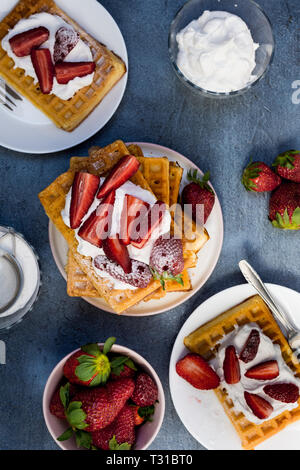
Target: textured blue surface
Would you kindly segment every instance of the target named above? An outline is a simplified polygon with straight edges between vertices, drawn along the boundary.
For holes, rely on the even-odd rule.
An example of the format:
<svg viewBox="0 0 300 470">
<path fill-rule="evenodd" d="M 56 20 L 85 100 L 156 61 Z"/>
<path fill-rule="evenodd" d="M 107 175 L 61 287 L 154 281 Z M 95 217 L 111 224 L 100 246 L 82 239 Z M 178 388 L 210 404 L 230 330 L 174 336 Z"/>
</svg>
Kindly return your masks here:
<svg viewBox="0 0 300 470">
<path fill-rule="evenodd" d="M 127 43 L 130 65 L 128 88 L 119 109 L 104 129 L 88 141 L 70 150 L 46 156 L 30 156 L 0 148 L 0 224 L 14 226 L 34 245 L 40 256 L 43 275 L 43 284 L 40 297 L 34 309 L 22 323 L 7 333 L 0 332 L 0 338 L 7 343 L 7 366 L 0 365 L 0 449 L 58 449 L 45 426 L 42 414 L 42 394 L 45 383 L 52 369 L 61 358 L 79 345 L 116 335 L 120 344 L 127 345 L 147 358 L 160 375 L 165 390 L 167 406 L 164 424 L 151 449 L 199 449 L 203 448 L 189 434 L 181 423 L 172 404 L 168 386 L 168 367 L 171 350 L 180 327 L 197 305 L 220 290 L 243 282 L 237 266 L 239 259 L 247 258 L 261 274 L 265 281 L 281 284 L 300 291 L 299 268 L 299 233 L 288 233 L 273 229 L 267 218 L 268 197 L 247 194 L 239 181 L 242 170 L 250 156 L 271 163 L 278 153 L 289 148 L 300 148 L 299 121 L 300 105 L 292 104 L 292 83 L 299 78 L 300 52 L 299 40 L 300 0 L 259 0 L 273 24 L 277 44 L 274 62 L 266 78 L 248 94 L 231 100 L 217 101 L 195 96 L 178 81 L 169 62 L 167 44 L 169 24 L 184 0 L 101 0 L 103 4 L 118 22 Z M 98 310 L 82 300 L 67 298 L 65 282 L 57 270 L 51 254 L 48 239 L 48 222 L 36 194 L 67 168 L 69 157 L 73 155 L 84 156 L 91 145 L 106 145 L 117 138 L 129 141 L 147 141 L 168 146 L 190 158 L 202 169 L 211 171 L 213 184 L 217 191 L 223 208 L 225 225 L 225 242 L 219 263 L 206 285 L 189 301 L 176 309 L 155 317 L 135 319 L 115 316 Z"/>
</svg>

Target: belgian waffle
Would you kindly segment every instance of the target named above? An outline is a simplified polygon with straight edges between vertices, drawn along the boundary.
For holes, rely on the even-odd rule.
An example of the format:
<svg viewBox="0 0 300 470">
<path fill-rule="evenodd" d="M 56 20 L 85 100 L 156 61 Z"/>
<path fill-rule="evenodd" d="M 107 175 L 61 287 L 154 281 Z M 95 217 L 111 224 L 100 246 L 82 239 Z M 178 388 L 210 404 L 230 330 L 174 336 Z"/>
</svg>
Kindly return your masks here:
<svg viewBox="0 0 300 470">
<path fill-rule="evenodd" d="M 123 61 L 117 56 L 83 30 L 77 23 L 70 18 L 51 0 L 21 0 L 11 12 L 4 18 L 0 24 L 0 74 L 8 84 L 30 101 L 39 109 L 43 112 L 60 128 L 66 131 L 72 131 L 85 119 L 102 100 L 104 97 L 126 72 L 126 67 Z M 11 28 L 12 28 L 22 19 L 41 12 L 45 12 L 62 17 L 67 23 L 71 24 L 80 35 L 81 39 L 85 41 L 90 47 L 96 67 L 93 83 L 89 86 L 81 89 L 70 100 L 62 100 L 53 94 L 47 95 L 43 94 L 40 90 L 38 84 L 35 84 L 33 78 L 25 74 L 24 70 L 20 68 L 14 68 L 14 62 L 1 47 L 1 41 Z"/>
<path fill-rule="evenodd" d="M 280 346 L 283 358 L 287 364 L 294 373 L 296 377 L 300 378 L 300 365 L 293 353 L 288 343 L 282 333 L 271 312 L 260 297 L 256 295 L 218 316 L 211 321 L 202 326 L 184 339 L 184 344 L 189 350 L 202 356 L 208 360 L 212 359 L 217 353 L 217 344 L 228 334 L 233 331 L 235 327 L 240 327 L 248 323 L 256 323 L 263 333 L 270 338 L 272 342 Z M 261 424 L 255 424 L 246 419 L 243 413 L 239 413 L 234 409 L 234 405 L 226 390 L 219 387 L 215 392 L 225 411 L 232 423 L 241 439 L 243 448 L 247 450 L 253 449 L 259 444 L 280 431 L 290 424 L 300 419 L 300 398 L 298 401 L 298 407 L 290 411 L 285 411 L 276 417 L 265 421 Z"/>
</svg>

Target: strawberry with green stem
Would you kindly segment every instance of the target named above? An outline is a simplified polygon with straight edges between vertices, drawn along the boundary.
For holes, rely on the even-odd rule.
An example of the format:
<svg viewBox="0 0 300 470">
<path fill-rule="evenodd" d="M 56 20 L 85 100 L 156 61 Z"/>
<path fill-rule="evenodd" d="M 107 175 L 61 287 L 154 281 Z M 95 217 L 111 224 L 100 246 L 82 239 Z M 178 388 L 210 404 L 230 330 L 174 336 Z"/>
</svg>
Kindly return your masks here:
<svg viewBox="0 0 300 470">
<path fill-rule="evenodd" d="M 300 230 L 300 184 L 298 183 L 285 181 L 271 195 L 269 206 L 269 218 L 275 228 L 290 230 Z"/>
<path fill-rule="evenodd" d="M 248 191 L 257 192 L 267 192 L 275 190 L 281 183 L 281 178 L 272 171 L 265 163 L 260 161 L 254 162 L 251 160 L 249 164 L 246 168 L 243 173 L 242 180 L 243 185 Z"/>
<path fill-rule="evenodd" d="M 280 177 L 299 183 L 300 183 L 300 151 L 294 150 L 290 150 L 279 155 L 274 162 L 272 166 L 275 167 L 277 172 Z"/>
<path fill-rule="evenodd" d="M 214 192 L 212 188 L 208 182 L 210 177 L 210 172 L 205 173 L 203 177 L 199 177 L 196 168 L 193 172 L 191 169 L 188 173 L 187 177 L 190 182 L 187 186 L 183 189 L 181 198 L 183 209 L 185 205 L 191 205 L 192 209 L 192 219 L 199 223 L 203 222 L 205 224 L 214 206 L 215 202 L 215 196 Z M 201 205 L 204 207 L 204 220 L 198 220 L 200 215 L 201 215 L 199 209 Z"/>
</svg>

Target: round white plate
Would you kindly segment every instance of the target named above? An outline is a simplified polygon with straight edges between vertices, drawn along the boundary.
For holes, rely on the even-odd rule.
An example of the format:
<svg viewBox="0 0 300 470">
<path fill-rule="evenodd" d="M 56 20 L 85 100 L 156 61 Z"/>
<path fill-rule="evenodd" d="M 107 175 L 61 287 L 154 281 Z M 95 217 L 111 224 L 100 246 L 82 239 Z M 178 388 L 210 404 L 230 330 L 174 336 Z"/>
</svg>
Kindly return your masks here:
<svg viewBox="0 0 300 470">
<path fill-rule="evenodd" d="M 221 208 L 218 198 L 216 197 L 215 205 L 206 225 L 210 239 L 204 247 L 198 254 L 198 267 L 190 270 L 191 278 L 193 287 L 192 291 L 179 293 L 168 293 L 164 298 L 147 302 L 141 302 L 122 315 L 135 316 L 145 316 L 158 314 L 176 307 L 194 295 L 205 283 L 212 273 L 219 258 L 223 242 L 223 220 Z M 66 241 L 51 222 L 49 224 L 49 236 L 51 249 L 56 263 L 62 275 L 66 280 L 66 273 L 64 268 L 66 264 L 68 248 Z M 167 156 L 170 161 L 176 161 L 185 169 L 195 168 L 202 174 L 201 170 L 187 158 L 172 150 L 155 144 L 145 143 L 137 143 L 142 149 L 145 156 L 157 156 L 155 157 Z M 84 298 L 84 300 L 97 307 L 108 312 L 114 313 L 104 300 L 92 298 Z"/>
<path fill-rule="evenodd" d="M 225 311 L 240 303 L 257 292 L 246 283 L 223 291 L 208 299 L 195 310 L 187 320 L 180 331 L 175 342 L 171 356 L 169 375 L 170 387 L 172 399 L 177 412 L 185 427 L 198 442 L 210 450 L 242 450 L 241 442 L 222 406 L 213 391 L 201 391 L 194 388 L 176 374 L 176 362 L 189 352 L 183 343 L 184 338 L 199 327 Z M 256 447 L 257 450 L 300 450 L 299 434 L 300 430 L 300 421 L 290 425 L 285 429 Z M 267 284 L 272 294 L 300 330 L 300 293 L 285 287 L 272 284 Z"/>
<path fill-rule="evenodd" d="M 49 153 L 63 150 L 79 144 L 89 138 L 101 129 L 109 120 L 118 108 L 126 88 L 128 72 L 94 110 L 73 132 L 67 132 L 60 129 L 32 104 L 23 97 L 23 101 L 16 101 L 17 107 L 13 112 L 0 105 L 0 145 L 10 149 L 22 152 L 36 154 Z M 122 58 L 128 68 L 128 60 L 126 46 L 122 35 L 115 21 L 103 6 L 95 0 L 56 0 L 57 5 L 90 34 Z M 0 0 L 0 21 L 16 4 L 18 0 Z"/>
</svg>

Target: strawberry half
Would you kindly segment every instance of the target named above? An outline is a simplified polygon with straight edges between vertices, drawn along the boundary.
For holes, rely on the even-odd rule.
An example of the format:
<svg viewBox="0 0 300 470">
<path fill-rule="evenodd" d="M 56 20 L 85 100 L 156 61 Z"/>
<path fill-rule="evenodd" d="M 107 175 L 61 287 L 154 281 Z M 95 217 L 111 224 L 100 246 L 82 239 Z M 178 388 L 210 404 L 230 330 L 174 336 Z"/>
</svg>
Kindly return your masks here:
<svg viewBox="0 0 300 470">
<path fill-rule="evenodd" d="M 259 418 L 260 419 L 265 419 L 269 417 L 273 411 L 273 407 L 272 406 L 268 401 L 261 397 L 255 394 L 252 394 L 248 392 L 244 392 L 244 397 L 247 404 L 250 408 L 255 416 Z"/>
<path fill-rule="evenodd" d="M 251 368 L 245 373 L 245 377 L 252 379 L 259 380 L 271 380 L 279 376 L 279 369 L 278 364 L 276 360 L 271 360 L 259 364 Z"/>
<path fill-rule="evenodd" d="M 212 368 L 200 355 L 192 353 L 187 355 L 176 364 L 176 371 L 178 375 L 188 382 L 194 387 L 201 390 L 209 390 L 214 389 L 218 387 L 220 383 L 220 379 L 216 373 Z"/>
<path fill-rule="evenodd" d="M 134 227 L 134 224 L 131 225 L 130 237 L 132 245 L 137 248 L 142 249 L 145 245 L 151 236 L 153 232 L 159 225 L 162 220 L 166 210 L 166 204 L 161 201 L 157 201 L 151 208 L 148 212 L 147 216 L 141 221 L 140 226 Z"/>
<path fill-rule="evenodd" d="M 63 61 L 66 57 L 73 49 L 77 44 L 80 38 L 79 33 L 72 29 L 63 26 L 63 27 L 59 28 L 55 36 L 55 41 L 53 57 L 55 63 Z"/>
<path fill-rule="evenodd" d="M 113 261 L 122 267 L 123 271 L 127 274 L 130 274 L 132 271 L 132 263 L 128 251 L 127 247 L 120 242 L 118 234 L 114 237 L 109 237 L 104 240 L 102 245 L 105 255 L 112 261 Z"/>
<path fill-rule="evenodd" d="M 295 384 L 291 383 L 274 383 L 276 384 L 271 384 L 264 387 L 264 391 L 267 395 L 276 400 L 286 403 L 292 403 L 296 402 L 299 398 L 299 388 Z"/>
<path fill-rule="evenodd" d="M 52 61 L 51 54 L 49 49 L 38 49 L 34 48 L 31 52 L 31 57 L 32 63 L 36 73 L 41 91 L 44 94 L 50 94 L 52 90 L 53 86 L 54 73 L 54 69 Z"/>
<path fill-rule="evenodd" d="M 124 204 L 121 216 L 120 227 L 120 239 L 124 245 L 130 245 L 130 238 L 129 234 L 131 230 L 131 226 L 133 225 L 134 220 L 139 219 L 143 217 L 147 214 L 150 207 L 148 203 L 137 198 L 131 195 L 126 194 L 124 201 Z"/>
<path fill-rule="evenodd" d="M 88 211 L 94 199 L 96 193 L 99 186 L 100 181 L 100 177 L 98 176 L 83 172 L 79 172 L 75 174 L 75 175 L 72 187 L 71 199 L 70 212 L 70 225 L 73 230 L 79 227 L 81 223 L 83 218 Z"/>
<path fill-rule="evenodd" d="M 244 346 L 240 354 L 239 358 L 245 363 L 252 362 L 250 361 L 254 360 L 257 354 L 260 342 L 260 335 L 258 330 L 253 329 L 250 333 Z"/>
<path fill-rule="evenodd" d="M 101 201 L 96 210 L 92 212 L 92 213 L 80 228 L 78 234 L 81 238 L 95 246 L 100 248 L 103 244 L 103 240 L 107 237 L 110 229 L 115 199 L 115 191 L 112 191 L 108 196 Z M 95 195 L 98 188 L 98 184 L 94 194 Z"/>
<path fill-rule="evenodd" d="M 225 354 L 225 358 L 223 364 L 224 376 L 226 383 L 231 384 L 235 384 L 239 382 L 240 382 L 241 376 L 239 362 L 234 346 L 228 346 L 226 349 Z"/>
<path fill-rule="evenodd" d="M 38 47 L 46 41 L 48 40 L 49 36 L 49 30 L 44 27 L 38 27 L 22 33 L 20 33 L 12 37 L 9 41 L 11 47 L 14 54 L 18 57 L 22 57 L 30 55 L 31 52 L 34 47 Z"/>
<path fill-rule="evenodd" d="M 100 199 L 106 196 L 110 191 L 115 190 L 121 186 L 135 174 L 138 170 L 140 164 L 136 157 L 131 155 L 126 156 L 122 157 L 109 174 L 100 188 L 97 196 L 99 200 Z"/>
<path fill-rule="evenodd" d="M 55 64 L 55 74 L 58 84 L 66 84 L 77 77 L 83 77 L 92 73 L 95 71 L 95 62 L 60 62 Z"/>
</svg>

